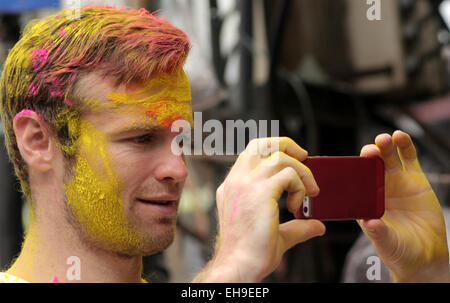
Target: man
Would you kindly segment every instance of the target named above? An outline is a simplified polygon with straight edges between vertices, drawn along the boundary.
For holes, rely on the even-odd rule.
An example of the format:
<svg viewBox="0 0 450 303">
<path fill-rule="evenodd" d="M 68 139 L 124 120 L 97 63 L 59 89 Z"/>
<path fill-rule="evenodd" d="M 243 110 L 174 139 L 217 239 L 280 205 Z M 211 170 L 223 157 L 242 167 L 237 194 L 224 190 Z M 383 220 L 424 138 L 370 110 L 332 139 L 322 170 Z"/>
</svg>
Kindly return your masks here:
<svg viewBox="0 0 450 303">
<path fill-rule="evenodd" d="M 183 156 L 173 150 L 173 140 L 179 134 L 171 132 L 170 125 L 178 119 L 192 121 L 189 84 L 181 67 L 189 50 L 189 42 L 183 32 L 144 10 L 119 10 L 108 7 L 87 7 L 81 9 L 79 20 L 70 20 L 64 11 L 28 26 L 21 39 L 10 52 L 1 81 L 1 112 L 9 155 L 31 209 L 31 218 L 20 255 L 2 276 L 6 280 L 37 282 L 69 282 L 67 260 L 79 260 L 81 267 L 80 282 L 141 282 L 142 257 L 165 249 L 173 240 L 179 199 L 187 174 Z M 304 195 L 313 196 L 320 192 L 310 171 L 301 162 L 308 153 L 288 138 L 266 138 L 251 141 L 217 191 L 219 230 L 214 256 L 194 282 L 259 282 L 275 269 L 286 250 L 294 245 L 325 233 L 325 226 L 317 220 L 294 220 L 279 224 L 277 202 L 284 191 L 288 191 L 287 207 L 293 213 L 300 208 Z M 375 145 L 363 148 L 361 156 L 381 156 L 386 164 L 387 182 L 387 210 L 383 220 L 360 221 L 361 226 L 376 247 L 378 253 L 398 281 L 429 281 L 449 279 L 448 252 L 442 215 L 438 202 L 420 169 L 411 140 L 407 134 L 397 131 L 392 138 L 388 135 L 378 137 Z M 279 146 L 274 153 L 259 152 L 260 143 L 267 147 Z M 404 169 L 397 158 L 394 144 L 398 147 Z"/>
</svg>

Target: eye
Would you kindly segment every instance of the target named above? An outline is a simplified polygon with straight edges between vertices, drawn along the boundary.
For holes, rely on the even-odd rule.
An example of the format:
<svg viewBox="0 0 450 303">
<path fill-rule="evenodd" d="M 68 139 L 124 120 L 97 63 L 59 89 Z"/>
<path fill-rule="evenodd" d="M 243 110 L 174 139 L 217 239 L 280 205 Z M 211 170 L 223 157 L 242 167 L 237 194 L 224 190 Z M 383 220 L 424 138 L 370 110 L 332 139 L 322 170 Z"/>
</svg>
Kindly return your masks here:
<svg viewBox="0 0 450 303">
<path fill-rule="evenodd" d="M 151 134 L 147 134 L 137 137 L 131 138 L 130 141 L 132 141 L 134 143 L 142 145 L 143 144 L 148 144 L 152 142 L 153 142 L 154 138 L 155 137 Z"/>
</svg>

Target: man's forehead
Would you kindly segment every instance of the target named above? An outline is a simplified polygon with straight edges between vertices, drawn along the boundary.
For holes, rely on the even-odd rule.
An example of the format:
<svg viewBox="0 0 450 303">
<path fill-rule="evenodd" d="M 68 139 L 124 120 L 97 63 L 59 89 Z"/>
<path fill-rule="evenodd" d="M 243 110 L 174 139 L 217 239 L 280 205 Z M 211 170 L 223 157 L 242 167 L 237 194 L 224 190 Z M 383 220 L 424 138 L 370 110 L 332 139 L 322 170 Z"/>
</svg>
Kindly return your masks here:
<svg viewBox="0 0 450 303">
<path fill-rule="evenodd" d="M 93 72 L 85 74 L 80 78 L 75 87 L 75 96 L 84 101 L 84 106 L 88 108 L 91 104 L 93 110 L 98 106 L 102 107 L 107 106 L 117 107 L 117 105 L 135 105 L 140 104 L 147 108 L 161 102 L 176 102 L 187 103 L 190 107 L 191 97 L 191 93 L 189 83 L 187 77 L 182 69 L 172 74 L 162 74 L 142 83 L 133 83 L 128 85 L 122 84 L 115 86 L 112 78 L 105 77 L 97 72 Z"/>
<path fill-rule="evenodd" d="M 155 77 L 143 83 L 115 86 L 112 79 L 104 77 L 97 73 L 90 73 L 81 78 L 76 87 L 77 97 L 81 101 L 84 118 L 88 118 L 94 121 L 101 120 L 105 122 L 109 125 L 114 124 L 128 124 L 136 119 L 142 120 L 151 125 L 165 128 L 169 127 L 175 121 L 181 119 L 193 123 L 192 115 L 190 90 L 189 83 L 185 74 L 183 72 Z"/>
<path fill-rule="evenodd" d="M 91 73 L 84 74 L 80 77 L 75 86 L 75 96 L 83 100 L 90 100 L 100 102 L 106 102 L 108 94 L 115 89 L 113 85 L 112 79 L 102 77 L 99 73 L 95 72 L 89 72 Z"/>
<path fill-rule="evenodd" d="M 150 79 L 144 83 L 137 85 L 132 85 L 125 87 L 125 91 L 116 91 L 108 94 L 108 99 L 117 104 L 141 104 L 147 107 L 154 105 L 157 102 L 170 102 L 191 103 L 191 95 L 190 86 L 187 77 L 182 69 L 170 74 L 164 73 Z"/>
</svg>

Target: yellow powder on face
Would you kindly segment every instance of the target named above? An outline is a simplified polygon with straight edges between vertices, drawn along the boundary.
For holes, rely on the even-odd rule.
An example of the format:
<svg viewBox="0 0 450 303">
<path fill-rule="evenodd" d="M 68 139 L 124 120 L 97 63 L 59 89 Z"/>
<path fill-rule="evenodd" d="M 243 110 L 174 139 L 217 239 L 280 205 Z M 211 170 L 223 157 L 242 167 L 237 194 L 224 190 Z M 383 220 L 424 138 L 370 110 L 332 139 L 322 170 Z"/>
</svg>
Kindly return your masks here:
<svg viewBox="0 0 450 303">
<path fill-rule="evenodd" d="M 156 120 L 157 125 L 164 127 L 169 127 L 175 120 L 183 119 L 192 124 L 193 122 L 191 106 L 191 94 L 189 82 L 186 75 L 183 70 L 170 74 L 163 74 L 148 81 L 141 88 L 129 93 L 111 93 L 107 96 L 112 102 L 118 105 L 138 105 L 142 105 L 145 109 L 146 115 Z"/>
<path fill-rule="evenodd" d="M 190 103 L 191 99 L 191 94 L 189 82 L 187 77 L 183 70 L 180 70 L 171 74 L 163 74 L 157 77 L 155 77 L 146 82 L 141 88 L 129 93 L 120 93 L 114 92 L 109 94 L 108 98 L 115 103 L 120 104 L 129 104 L 157 102 L 163 100 L 172 99 L 177 101 Z M 148 95 L 149 95 L 144 97 L 141 95 Z M 148 94 L 149 92 L 153 93 Z"/>
<path fill-rule="evenodd" d="M 115 176 L 109 163 L 110 156 L 106 150 L 106 145 L 105 138 L 95 130 L 93 126 L 86 121 L 80 120 L 79 154 L 76 157 L 76 161 L 74 169 L 74 175 L 71 181 L 65 187 L 65 191 L 69 207 L 84 229 L 90 238 L 113 250 L 120 251 L 133 251 L 142 247 L 142 236 L 130 226 L 125 217 L 123 201 L 119 198 L 120 194 L 119 183 Z"/>
<path fill-rule="evenodd" d="M 171 102 L 165 101 L 161 101 L 151 105 L 147 106 L 146 114 L 150 117 L 156 120 L 157 125 L 164 127 L 169 128 L 174 121 L 181 119 L 185 120 L 192 124 L 193 123 L 192 112 L 190 106 L 176 101 Z"/>
</svg>

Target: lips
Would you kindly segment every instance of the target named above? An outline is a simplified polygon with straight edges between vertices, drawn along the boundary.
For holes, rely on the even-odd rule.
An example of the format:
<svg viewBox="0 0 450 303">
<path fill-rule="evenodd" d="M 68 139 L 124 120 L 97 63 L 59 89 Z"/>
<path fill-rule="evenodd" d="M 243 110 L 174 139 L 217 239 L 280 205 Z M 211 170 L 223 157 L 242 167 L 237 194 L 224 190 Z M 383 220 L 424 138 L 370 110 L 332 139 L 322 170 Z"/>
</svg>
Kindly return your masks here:
<svg viewBox="0 0 450 303">
<path fill-rule="evenodd" d="M 148 204 L 163 205 L 168 205 L 172 203 L 173 203 L 177 202 L 173 200 L 160 200 L 146 199 L 142 199 L 138 198 L 137 200 L 140 202 Z"/>
<path fill-rule="evenodd" d="M 176 205 L 179 200 L 179 196 L 167 195 L 163 196 L 155 197 L 139 197 L 138 196 L 137 201 L 148 204 L 161 205 L 163 206 L 168 205 Z"/>
<path fill-rule="evenodd" d="M 147 214 L 153 217 L 153 216 L 174 218 L 177 214 L 179 200 L 172 196 L 173 197 L 163 197 L 155 198 L 151 197 L 147 198 L 140 198 L 140 197 L 136 199 L 138 208 L 138 212 L 142 212 L 142 214 Z"/>
</svg>

